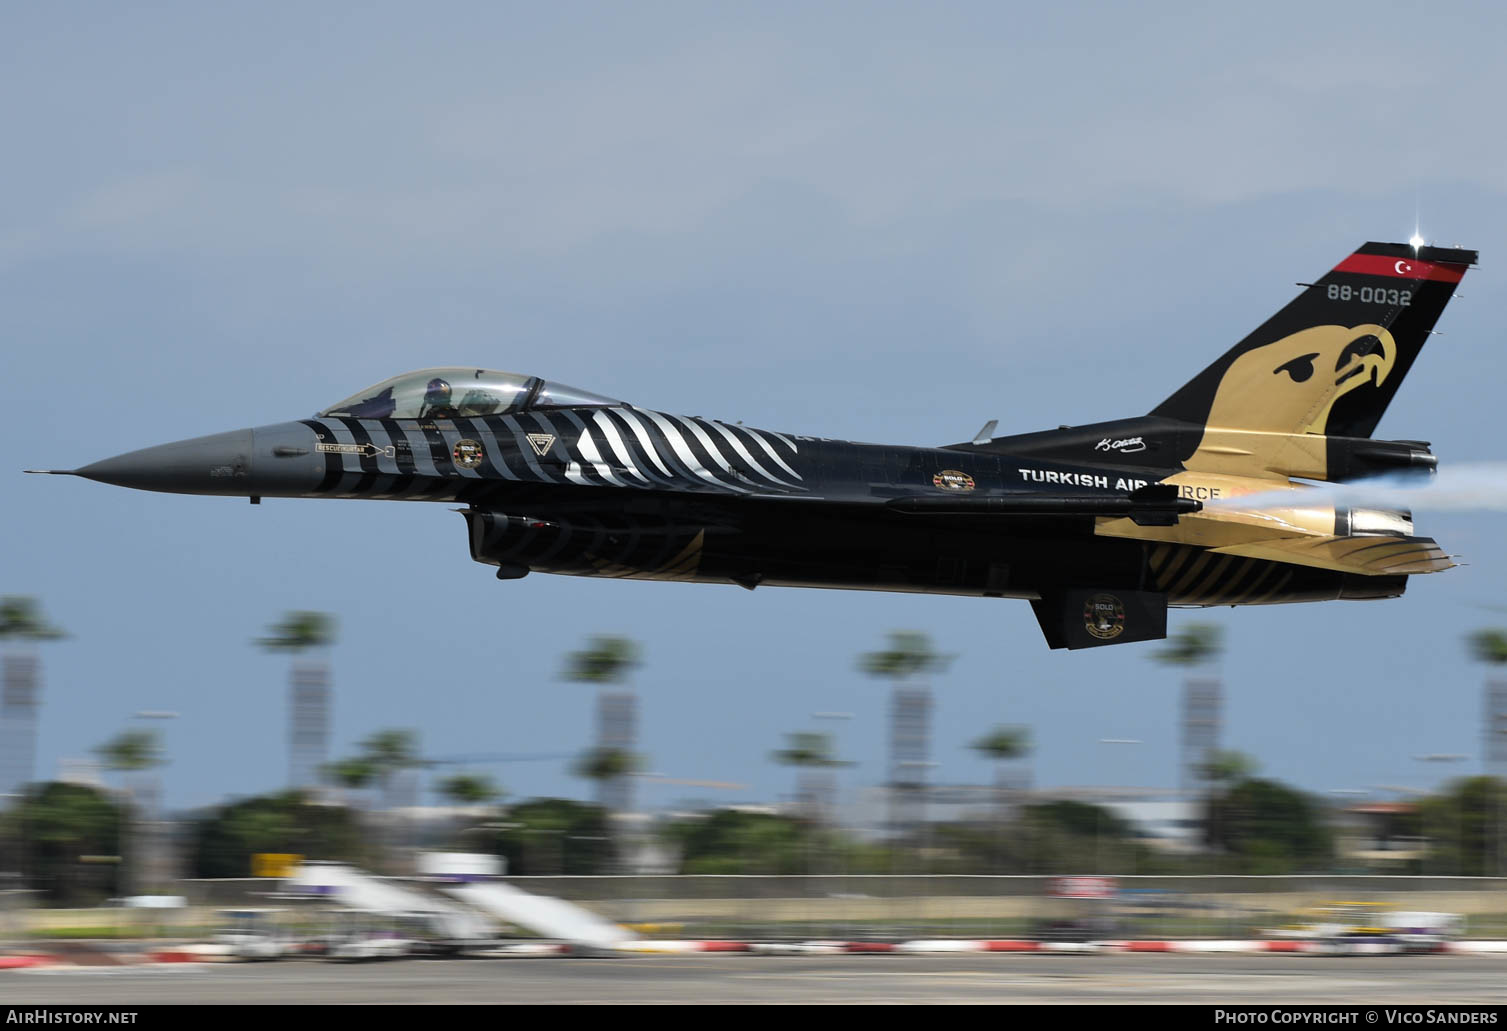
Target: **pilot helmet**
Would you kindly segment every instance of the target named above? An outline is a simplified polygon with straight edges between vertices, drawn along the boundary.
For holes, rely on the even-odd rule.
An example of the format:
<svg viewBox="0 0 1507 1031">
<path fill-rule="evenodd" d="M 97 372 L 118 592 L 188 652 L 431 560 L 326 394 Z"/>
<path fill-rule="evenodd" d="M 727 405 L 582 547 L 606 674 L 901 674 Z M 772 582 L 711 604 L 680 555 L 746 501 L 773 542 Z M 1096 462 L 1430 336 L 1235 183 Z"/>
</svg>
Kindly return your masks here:
<svg viewBox="0 0 1507 1031">
<path fill-rule="evenodd" d="M 444 407 L 450 405 L 451 395 L 451 386 L 444 378 L 435 377 L 428 382 L 425 397 L 426 405 L 433 407 Z"/>
</svg>

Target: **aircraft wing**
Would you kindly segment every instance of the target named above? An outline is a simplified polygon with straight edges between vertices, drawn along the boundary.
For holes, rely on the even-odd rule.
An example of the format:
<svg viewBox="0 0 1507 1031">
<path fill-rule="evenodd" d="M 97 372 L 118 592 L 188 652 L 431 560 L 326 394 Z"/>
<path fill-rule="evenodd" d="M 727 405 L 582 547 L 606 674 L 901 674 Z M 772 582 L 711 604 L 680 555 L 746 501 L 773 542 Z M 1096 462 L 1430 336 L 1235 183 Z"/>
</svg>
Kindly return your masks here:
<svg viewBox="0 0 1507 1031">
<path fill-rule="evenodd" d="M 1214 553 L 1240 556 L 1301 565 L 1343 572 L 1371 575 L 1429 573 L 1451 568 L 1455 565 L 1432 538 L 1416 537 L 1366 536 L 1303 536 L 1239 543 L 1211 549 Z"/>
</svg>

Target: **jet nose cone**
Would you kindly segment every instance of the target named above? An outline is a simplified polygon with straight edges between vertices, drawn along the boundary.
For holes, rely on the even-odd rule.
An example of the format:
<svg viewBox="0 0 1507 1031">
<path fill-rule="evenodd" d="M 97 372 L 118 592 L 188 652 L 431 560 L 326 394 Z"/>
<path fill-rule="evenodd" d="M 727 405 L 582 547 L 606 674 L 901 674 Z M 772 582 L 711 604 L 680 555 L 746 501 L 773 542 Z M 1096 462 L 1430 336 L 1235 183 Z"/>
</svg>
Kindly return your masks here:
<svg viewBox="0 0 1507 1031">
<path fill-rule="evenodd" d="M 76 470 L 76 475 L 100 482 L 146 490 L 181 493 L 242 495 L 250 493 L 253 430 L 246 429 L 195 438 L 138 450 L 100 461 Z"/>
</svg>

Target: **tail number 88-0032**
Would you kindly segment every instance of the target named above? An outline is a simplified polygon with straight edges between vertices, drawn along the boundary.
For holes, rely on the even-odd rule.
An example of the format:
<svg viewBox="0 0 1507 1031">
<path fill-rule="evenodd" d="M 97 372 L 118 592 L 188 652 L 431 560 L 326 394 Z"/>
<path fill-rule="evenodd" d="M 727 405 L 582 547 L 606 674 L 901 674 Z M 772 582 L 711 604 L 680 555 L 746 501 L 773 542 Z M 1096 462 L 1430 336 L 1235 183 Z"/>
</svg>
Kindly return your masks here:
<svg viewBox="0 0 1507 1031">
<path fill-rule="evenodd" d="M 1329 284 L 1327 288 L 1327 295 L 1330 300 L 1348 301 L 1357 300 L 1363 303 L 1387 304 L 1397 306 L 1409 306 L 1413 297 L 1411 291 L 1382 287 L 1353 287 L 1349 285 Z"/>
</svg>

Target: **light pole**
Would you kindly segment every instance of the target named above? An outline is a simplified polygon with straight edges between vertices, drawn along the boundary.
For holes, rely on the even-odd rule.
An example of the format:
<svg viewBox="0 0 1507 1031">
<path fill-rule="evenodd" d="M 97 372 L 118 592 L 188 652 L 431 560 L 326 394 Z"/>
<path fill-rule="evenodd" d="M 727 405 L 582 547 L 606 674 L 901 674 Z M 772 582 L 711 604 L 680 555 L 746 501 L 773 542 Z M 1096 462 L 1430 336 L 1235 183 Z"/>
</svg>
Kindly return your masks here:
<svg viewBox="0 0 1507 1031">
<path fill-rule="evenodd" d="M 921 833 L 920 844 L 921 874 L 928 873 L 931 827 L 927 802 L 927 771 L 933 770 L 940 765 L 937 761 L 915 760 L 905 760 L 897 764 L 906 780 L 899 789 L 908 793 L 913 792 L 917 801 L 916 814 Z"/>
<path fill-rule="evenodd" d="M 1096 864 L 1102 876 L 1105 872 L 1103 868 L 1102 835 L 1102 813 L 1107 806 L 1100 806 L 1096 821 Z M 1123 738 L 1102 738 L 1097 742 L 1102 745 L 1131 746 L 1139 745 L 1144 743 L 1141 739 Z M 1131 855 L 1131 871 L 1134 875 L 1135 865 L 1134 849 L 1132 846 Z M 1109 796 L 1106 790 L 1106 803 Z"/>
<path fill-rule="evenodd" d="M 822 833 L 822 844 L 831 843 L 843 861 L 837 864 L 840 873 L 846 875 L 846 862 L 833 837 L 829 838 L 827 832 L 841 829 L 841 823 L 834 815 L 840 811 L 839 768 L 850 764 L 839 759 L 840 749 L 837 725 L 854 719 L 854 713 L 839 711 L 818 711 L 810 713 L 813 721 L 834 723 L 834 729 L 830 735 L 831 743 L 830 756 L 835 762 L 821 771 L 822 786 L 818 803 L 818 819 L 815 828 Z M 829 872 L 832 866 L 824 862 Z"/>
<path fill-rule="evenodd" d="M 661 771 L 630 771 L 626 774 L 630 784 L 637 783 L 631 790 L 632 797 L 639 799 L 637 808 L 641 811 L 635 814 L 621 813 L 619 819 L 623 831 L 620 849 L 620 873 L 637 874 L 643 858 L 652 853 L 645 846 L 653 838 L 653 829 L 657 823 L 657 817 L 650 803 L 649 785 L 671 780 Z"/>
<path fill-rule="evenodd" d="M 839 795 L 837 767 L 834 766 L 824 771 L 824 781 L 822 794 L 826 796 L 819 804 L 820 809 L 830 809 L 834 812 L 838 811 L 838 801 Z M 854 712 L 819 711 L 810 713 L 813 721 L 829 721 L 837 724 L 854 719 Z M 840 755 L 841 750 L 837 731 L 835 726 L 831 736 L 833 757 Z M 829 825 L 836 826 L 838 821 L 828 819 L 828 814 L 823 811 L 821 822 L 824 826 Z"/>
<path fill-rule="evenodd" d="M 147 775 L 140 844 L 136 887 L 139 891 L 150 886 L 163 884 L 170 879 L 165 852 L 165 836 L 161 818 L 161 776 L 154 771 Z M 165 722 L 178 718 L 179 712 L 165 710 L 137 710 L 130 718 L 134 720 Z M 162 742 L 160 764 L 167 763 L 166 734 L 164 730 L 159 736 Z"/>
</svg>

